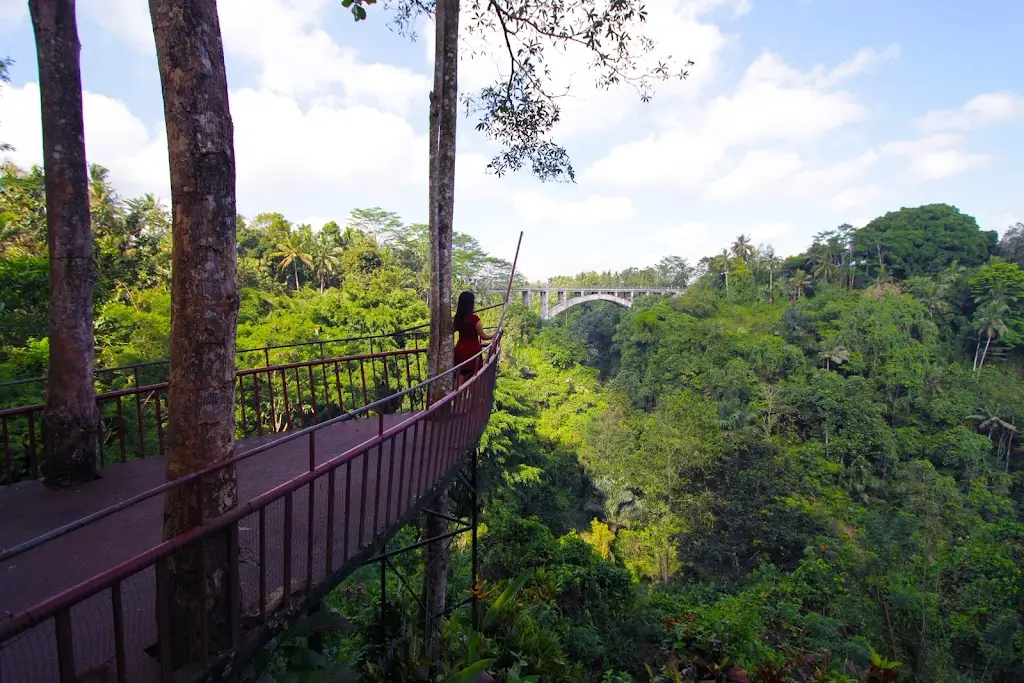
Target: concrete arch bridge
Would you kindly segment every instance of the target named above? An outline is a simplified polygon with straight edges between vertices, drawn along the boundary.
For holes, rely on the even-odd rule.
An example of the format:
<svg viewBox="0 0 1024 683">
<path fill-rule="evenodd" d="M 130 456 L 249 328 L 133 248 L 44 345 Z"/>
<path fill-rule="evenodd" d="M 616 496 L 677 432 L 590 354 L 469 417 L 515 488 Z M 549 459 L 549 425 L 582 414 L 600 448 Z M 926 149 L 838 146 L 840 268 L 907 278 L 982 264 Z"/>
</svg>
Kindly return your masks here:
<svg viewBox="0 0 1024 683">
<path fill-rule="evenodd" d="M 671 288 L 631 287 L 627 288 L 585 287 L 532 287 L 518 290 L 523 304 L 530 307 L 534 296 L 539 297 L 541 318 L 545 320 L 551 319 L 576 305 L 594 301 L 609 301 L 625 308 L 630 308 L 635 297 L 648 295 L 657 296 L 674 296 L 682 293 L 684 288 Z"/>
</svg>

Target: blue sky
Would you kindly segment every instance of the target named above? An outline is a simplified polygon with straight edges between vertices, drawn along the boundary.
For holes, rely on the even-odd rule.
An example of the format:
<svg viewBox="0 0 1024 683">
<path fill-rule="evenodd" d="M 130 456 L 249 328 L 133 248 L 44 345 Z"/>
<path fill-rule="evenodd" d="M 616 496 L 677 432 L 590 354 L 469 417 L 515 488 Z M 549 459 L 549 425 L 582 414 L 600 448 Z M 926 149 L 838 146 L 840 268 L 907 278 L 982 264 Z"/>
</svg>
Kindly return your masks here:
<svg viewBox="0 0 1024 683">
<path fill-rule="evenodd" d="M 658 53 L 695 61 L 689 80 L 662 85 L 649 105 L 626 87 L 600 93 L 589 86 L 585 56 L 575 52 L 550 56 L 555 81 L 574 86 L 555 137 L 568 148 L 576 166 L 578 184 L 543 184 L 524 173 L 499 179 L 484 172 L 494 148 L 466 119 L 460 120 L 456 229 L 476 236 L 491 253 L 509 257 L 519 229 L 526 231 L 521 264 L 528 277 L 649 264 L 670 253 L 695 261 L 724 247 L 742 231 L 786 254 L 801 251 L 816 232 L 847 222 L 859 225 L 891 209 L 946 201 L 977 217 L 983 228 L 1001 230 L 1024 217 L 1024 48 L 1016 31 L 1024 22 L 1024 3 L 1006 0 L 647 0 L 651 20 L 644 31 L 658 42 Z M 389 30 L 386 14 L 372 7 L 370 20 L 357 25 L 336 0 L 220 0 L 235 129 L 240 213 L 280 211 L 295 222 L 343 221 L 352 208 L 381 205 L 416 223 L 426 217 L 426 109 L 431 70 L 432 30 L 424 25 L 415 43 Z M 89 160 L 107 166 L 120 193 L 169 195 L 159 82 L 145 0 L 79 0 Z M 34 46 L 24 0 L 0 0 L 0 52 L 15 58 L 11 85 L 0 97 L 0 138 L 18 148 L 8 157 L 24 166 L 41 160 Z M 470 90 L 491 82 L 503 64 L 485 54 L 460 65 L 461 88 Z M 465 39 L 489 52 L 488 39 Z"/>
</svg>

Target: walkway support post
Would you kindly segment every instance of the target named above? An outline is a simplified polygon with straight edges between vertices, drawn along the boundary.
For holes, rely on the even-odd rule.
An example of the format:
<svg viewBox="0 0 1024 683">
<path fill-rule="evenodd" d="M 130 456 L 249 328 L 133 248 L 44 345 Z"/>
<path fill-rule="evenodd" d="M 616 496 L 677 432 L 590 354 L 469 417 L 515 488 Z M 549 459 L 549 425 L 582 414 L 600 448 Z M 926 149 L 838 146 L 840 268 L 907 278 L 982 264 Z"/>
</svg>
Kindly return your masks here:
<svg viewBox="0 0 1024 683">
<path fill-rule="evenodd" d="M 472 505 L 471 512 L 471 579 L 473 588 L 470 605 L 471 611 L 471 622 L 474 630 L 479 630 L 479 610 L 477 593 L 476 589 L 479 584 L 478 527 L 479 500 L 478 495 L 478 448 L 474 448 L 470 456 Z"/>
</svg>

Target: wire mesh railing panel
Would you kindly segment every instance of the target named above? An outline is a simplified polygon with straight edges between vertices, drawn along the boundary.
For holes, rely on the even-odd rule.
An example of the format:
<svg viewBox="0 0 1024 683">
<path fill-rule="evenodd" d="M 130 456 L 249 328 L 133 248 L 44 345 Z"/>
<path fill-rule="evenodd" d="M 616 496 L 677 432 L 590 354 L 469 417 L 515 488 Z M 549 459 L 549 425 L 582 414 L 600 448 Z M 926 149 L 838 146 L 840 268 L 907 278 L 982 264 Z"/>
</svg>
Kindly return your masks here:
<svg viewBox="0 0 1024 683">
<path fill-rule="evenodd" d="M 261 521 L 266 513 L 258 511 L 241 518 L 238 523 L 238 551 L 239 579 L 241 587 L 242 630 L 248 630 L 262 624 L 261 604 L 266 605 L 266 586 L 265 573 L 266 569 L 265 540 L 261 546 L 261 540 L 267 531 Z"/>
<path fill-rule="evenodd" d="M 112 588 L 107 588 L 72 606 L 69 615 L 74 656 L 75 672 L 78 678 L 89 676 L 100 679 L 116 669 L 116 646 L 112 592 Z M 65 643 L 59 639 L 58 648 L 64 647 Z"/>
<path fill-rule="evenodd" d="M 157 667 L 153 646 L 157 643 L 156 594 L 156 571 L 154 566 L 147 566 L 112 586 L 110 593 L 114 617 L 113 625 L 115 638 L 122 638 L 119 645 L 115 639 L 115 672 L 124 671 L 124 681 L 145 680 Z M 120 595 L 120 605 L 114 603 Z M 108 680 L 121 681 L 120 677 Z"/>
<path fill-rule="evenodd" d="M 294 510 L 290 497 L 280 499 L 269 504 L 260 510 L 259 544 L 261 549 L 260 588 L 256 594 L 262 597 L 262 603 L 258 600 L 255 605 L 264 620 L 282 607 L 285 593 L 284 578 L 286 573 L 291 575 L 291 556 L 284 551 L 291 546 L 291 538 L 286 532 L 287 517 L 286 508 Z M 292 576 L 288 576 L 290 584 Z"/>
<path fill-rule="evenodd" d="M 55 620 L 51 618 L 7 640 L 0 642 L 0 680 L 4 683 L 58 683 L 60 679 L 56 646 Z"/>
</svg>

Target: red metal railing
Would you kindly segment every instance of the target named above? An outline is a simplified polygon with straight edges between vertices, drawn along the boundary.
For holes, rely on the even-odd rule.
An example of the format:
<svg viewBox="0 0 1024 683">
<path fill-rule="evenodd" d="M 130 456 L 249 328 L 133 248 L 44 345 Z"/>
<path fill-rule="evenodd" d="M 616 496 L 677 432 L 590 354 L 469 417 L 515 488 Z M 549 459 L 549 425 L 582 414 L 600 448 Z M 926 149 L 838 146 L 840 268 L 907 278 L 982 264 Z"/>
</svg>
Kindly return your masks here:
<svg viewBox="0 0 1024 683">
<path fill-rule="evenodd" d="M 428 323 L 384 333 L 271 345 L 236 350 L 236 364 L 239 369 L 267 367 L 284 363 L 366 353 L 370 354 L 406 347 L 409 340 L 416 339 L 426 342 Z M 169 359 L 160 359 L 106 368 L 97 368 L 94 372 L 97 392 L 164 382 L 168 379 Z M 0 382 L 0 404 L 34 403 L 41 400 L 47 377 L 38 376 Z M 501 307 L 502 302 L 476 309 L 477 313 Z"/>
<path fill-rule="evenodd" d="M 236 418 L 236 438 L 240 440 L 312 425 L 396 393 L 421 381 L 425 368 L 425 349 L 415 348 L 359 355 L 328 358 L 237 371 Z M 99 466 L 165 453 L 166 404 L 168 384 L 164 382 L 102 393 L 96 397 L 101 418 L 96 450 Z M 0 410 L 0 484 L 38 477 L 41 462 L 43 404 Z M 423 398 L 415 392 L 381 408 L 394 412 L 412 408 Z"/>
<path fill-rule="evenodd" d="M 236 398 L 236 438 L 242 440 L 316 423 L 397 392 L 421 380 L 424 375 L 425 333 L 418 327 L 389 334 L 283 345 L 239 351 L 239 361 L 244 362 L 243 354 L 258 353 L 257 365 L 237 371 L 238 391 Z M 98 466 L 164 453 L 167 381 L 140 385 L 140 365 L 109 369 L 132 373 L 125 376 L 132 386 L 100 393 L 96 397 L 100 417 L 97 456 Z M 43 444 L 43 403 L 0 409 L 0 485 L 39 477 Z M 271 350 L 296 349 L 319 351 L 315 358 L 270 366 Z M 325 354 L 354 343 L 368 343 L 371 352 L 357 355 L 330 356 Z M 422 397 L 416 395 L 405 398 L 401 405 L 385 406 L 394 412 L 413 407 Z M 405 347 L 394 350 L 379 349 L 385 339 Z"/>
<path fill-rule="evenodd" d="M 202 483 L 223 467 L 240 468 L 258 454 L 287 449 L 305 451 L 304 472 L 167 542 L 156 542 L 132 558 L 0 622 L 0 681 L 76 681 L 91 670 L 117 681 L 172 680 L 171 648 L 172 631 L 178 628 L 171 594 L 173 561 L 192 550 L 205 560 L 219 552 L 228 560 L 221 584 L 201 580 L 194 604 L 202 624 L 197 637 L 200 665 L 236 665 L 284 618 L 297 612 L 320 588 L 332 586 L 410 518 L 454 472 L 464 454 L 481 435 L 489 415 L 497 366 L 498 342 L 486 352 L 487 362 L 472 378 L 432 405 L 426 405 L 427 390 L 446 373 L 314 426 L 295 431 L 173 485 L 200 483 L 197 499 L 203 502 Z M 373 412 L 376 433 L 344 451 L 331 451 L 332 430 Z M 398 400 L 422 409 L 387 426 L 388 406 Z M 225 622 L 207 622 L 216 605 L 224 606 Z M 29 562 L 28 553 L 46 550 L 45 544 L 21 553 L 18 562 Z"/>
</svg>

